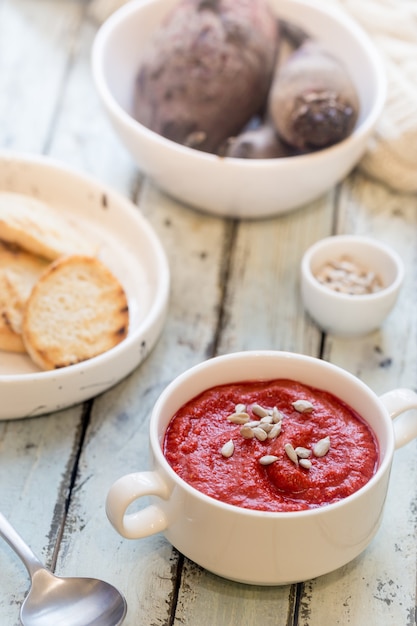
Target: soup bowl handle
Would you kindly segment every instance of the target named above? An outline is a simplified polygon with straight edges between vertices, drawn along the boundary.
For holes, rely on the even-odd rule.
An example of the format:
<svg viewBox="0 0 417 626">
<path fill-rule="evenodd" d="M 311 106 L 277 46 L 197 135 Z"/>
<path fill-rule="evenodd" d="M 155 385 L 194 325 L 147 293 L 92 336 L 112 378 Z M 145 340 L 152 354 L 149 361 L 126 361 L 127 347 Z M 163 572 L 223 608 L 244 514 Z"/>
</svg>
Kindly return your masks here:
<svg viewBox="0 0 417 626">
<path fill-rule="evenodd" d="M 111 523 L 120 535 L 129 539 L 138 539 L 155 534 L 166 529 L 168 525 L 168 520 L 162 509 L 155 504 L 151 504 L 136 512 L 127 513 L 128 506 L 136 500 L 144 496 L 156 496 L 165 500 L 169 498 L 169 488 L 157 472 L 148 471 L 127 474 L 118 479 L 111 487 L 108 493 L 106 501 L 106 513 Z"/>
<path fill-rule="evenodd" d="M 393 422 L 394 431 L 395 447 L 397 449 L 402 447 L 417 437 L 417 394 L 410 389 L 404 388 L 400 388 L 388 392 L 384 394 L 379 398 L 387 410 Z"/>
</svg>

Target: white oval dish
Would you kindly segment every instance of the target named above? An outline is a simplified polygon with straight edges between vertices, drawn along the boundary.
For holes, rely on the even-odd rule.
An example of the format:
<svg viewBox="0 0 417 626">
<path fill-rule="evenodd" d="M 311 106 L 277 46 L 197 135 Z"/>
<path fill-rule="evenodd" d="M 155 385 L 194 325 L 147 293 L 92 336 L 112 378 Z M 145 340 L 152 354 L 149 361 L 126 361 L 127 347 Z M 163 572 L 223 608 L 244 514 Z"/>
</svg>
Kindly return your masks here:
<svg viewBox="0 0 417 626">
<path fill-rule="evenodd" d="M 75 171 L 49 158 L 0 152 L 0 190 L 26 194 L 42 200 L 78 224 L 98 246 L 98 256 L 119 279 L 127 294 L 129 307 L 129 334 L 119 345 L 96 357 L 78 364 L 52 371 L 40 371 L 27 355 L 0 351 L 0 420 L 31 417 L 60 410 L 100 394 L 121 380 L 143 361 L 155 344 L 164 325 L 168 303 L 170 278 L 168 263 L 162 245 L 150 225 L 143 217 L 136 206 L 123 196 L 90 177 Z"/>
<path fill-rule="evenodd" d="M 164 138 L 136 121 L 133 116 L 134 86 L 144 47 L 164 17 L 178 0 L 132 0 L 111 15 L 98 32 L 94 43 L 92 55 L 92 70 L 98 94 L 118 136 L 139 166 L 168 193 L 186 203 L 210 213 L 218 215 L 246 218 L 258 218 L 290 211 L 317 198 L 345 176 L 364 154 L 370 136 L 381 113 L 385 101 L 386 80 L 381 59 L 366 33 L 345 13 L 309 0 L 272 0 L 271 5 L 277 16 L 293 22 L 306 30 L 346 65 L 358 92 L 360 103 L 360 116 L 354 132 L 345 140 L 327 149 L 300 156 L 275 159 L 247 159 L 225 158 L 186 147 Z"/>
</svg>

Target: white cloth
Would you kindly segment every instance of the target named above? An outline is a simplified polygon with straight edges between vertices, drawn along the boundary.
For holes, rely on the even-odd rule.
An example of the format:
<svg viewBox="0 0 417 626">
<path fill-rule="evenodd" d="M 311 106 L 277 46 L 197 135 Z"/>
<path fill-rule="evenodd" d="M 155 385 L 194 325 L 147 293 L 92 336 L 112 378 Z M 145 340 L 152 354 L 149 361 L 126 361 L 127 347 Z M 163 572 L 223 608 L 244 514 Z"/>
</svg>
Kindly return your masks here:
<svg viewBox="0 0 417 626">
<path fill-rule="evenodd" d="M 372 39 L 384 62 L 388 84 L 387 100 L 384 109 L 366 153 L 360 164 L 360 168 L 372 176 L 383 181 L 396 190 L 407 192 L 417 192 L 417 0 L 320 0 L 343 9 L 360 24 Z"/>
<path fill-rule="evenodd" d="M 119 8 L 129 0 L 92 0 L 89 10 L 89 15 L 100 23 L 109 17 L 111 13 Z"/>
<path fill-rule="evenodd" d="M 385 107 L 365 155 L 358 166 L 371 176 L 402 192 L 417 192 L 417 0 L 317 0 L 337 7 L 345 11 L 358 22 L 371 37 L 384 62 L 388 81 L 388 95 Z M 100 22 L 105 20 L 111 13 L 130 0 L 93 0 L 90 6 L 90 15 Z"/>
</svg>

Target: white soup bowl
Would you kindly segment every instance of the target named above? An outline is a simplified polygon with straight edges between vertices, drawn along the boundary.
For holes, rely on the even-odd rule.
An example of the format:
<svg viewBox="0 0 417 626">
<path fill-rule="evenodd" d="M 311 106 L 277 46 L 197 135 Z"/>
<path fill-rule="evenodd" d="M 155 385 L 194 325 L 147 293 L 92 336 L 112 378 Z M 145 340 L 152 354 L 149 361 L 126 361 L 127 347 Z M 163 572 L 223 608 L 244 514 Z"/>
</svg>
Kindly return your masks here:
<svg viewBox="0 0 417 626">
<path fill-rule="evenodd" d="M 411 408 L 417 409 L 417 395 L 409 389 L 397 389 L 379 397 L 361 381 L 346 371 L 319 359 L 298 354 L 275 351 L 251 351 L 231 354 L 207 360 L 182 374 L 169 385 L 157 400 L 150 419 L 150 445 L 152 457 L 151 471 L 131 473 L 121 477 L 110 487 L 106 504 L 107 515 L 115 528 L 122 536 L 131 539 L 142 538 L 162 531 L 170 543 L 187 557 L 217 575 L 244 583 L 262 585 L 281 585 L 306 580 L 335 570 L 353 559 L 365 549 L 377 531 L 382 518 L 394 451 L 417 436 L 417 418 L 415 412 L 407 412 Z M 362 416 L 374 432 L 379 448 L 379 461 L 377 471 L 364 486 L 343 500 L 314 509 L 291 512 L 269 512 L 247 509 L 224 503 L 201 493 L 178 476 L 164 457 L 162 446 L 166 429 L 172 417 L 180 407 L 205 390 L 217 385 L 248 380 L 266 380 L 278 378 L 292 379 L 329 392 L 348 404 Z M 128 511 L 129 505 L 144 496 L 150 496 L 151 504 L 136 512 Z M 401 419 L 393 421 L 403 411 Z"/>
</svg>

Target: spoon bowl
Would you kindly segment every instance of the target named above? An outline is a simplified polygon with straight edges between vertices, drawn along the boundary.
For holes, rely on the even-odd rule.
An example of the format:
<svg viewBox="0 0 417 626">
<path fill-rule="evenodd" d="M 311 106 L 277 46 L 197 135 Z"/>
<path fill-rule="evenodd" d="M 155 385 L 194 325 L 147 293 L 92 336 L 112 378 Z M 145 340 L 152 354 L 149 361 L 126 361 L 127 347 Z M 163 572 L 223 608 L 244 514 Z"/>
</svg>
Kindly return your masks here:
<svg viewBox="0 0 417 626">
<path fill-rule="evenodd" d="M 3 515 L 0 512 L 0 534 L 16 553 L 25 565 L 33 582 L 21 608 L 20 617 L 23 626 L 43 626 L 47 625 L 72 626 L 118 626 L 125 618 L 127 606 L 124 596 L 112 585 L 104 581 L 91 578 L 72 577 L 66 578 L 56 576 L 46 569 Z"/>
</svg>

